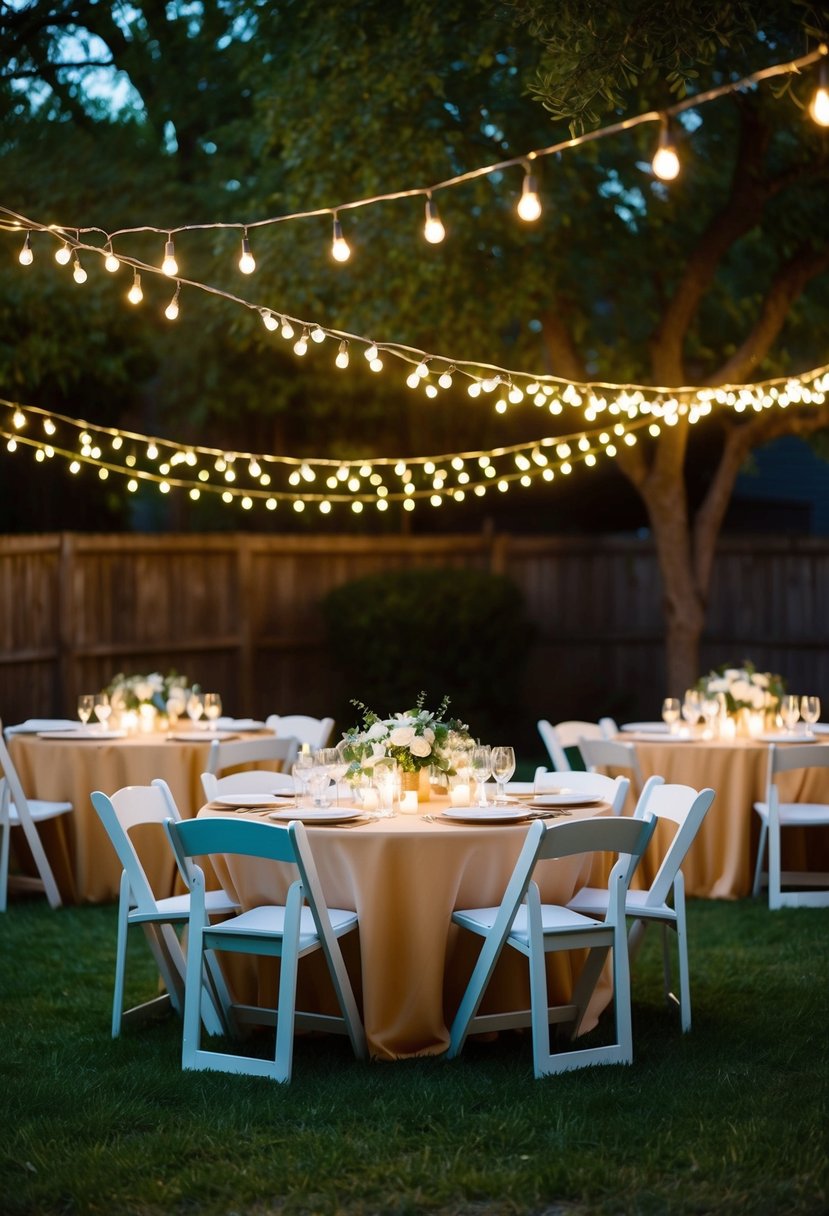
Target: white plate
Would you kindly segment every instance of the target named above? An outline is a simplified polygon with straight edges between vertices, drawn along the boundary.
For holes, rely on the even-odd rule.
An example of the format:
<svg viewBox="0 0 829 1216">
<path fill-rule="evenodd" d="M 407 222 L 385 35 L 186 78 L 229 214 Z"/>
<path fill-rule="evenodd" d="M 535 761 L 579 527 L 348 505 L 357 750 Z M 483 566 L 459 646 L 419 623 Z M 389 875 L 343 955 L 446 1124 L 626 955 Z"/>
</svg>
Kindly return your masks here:
<svg viewBox="0 0 829 1216">
<path fill-rule="evenodd" d="M 770 732 L 758 734 L 755 738 L 760 741 L 773 743 L 796 744 L 804 744 L 821 742 L 820 738 L 814 734 L 808 734 L 796 732 L 787 732 L 783 730 L 775 732 Z"/>
<path fill-rule="evenodd" d="M 650 721 L 648 722 L 632 722 L 623 724 L 620 729 L 624 732 L 640 732 L 665 734 L 669 733 L 669 727 L 665 722 Z"/>
<path fill-rule="evenodd" d="M 666 732 L 663 733 L 642 731 L 637 733 L 633 736 L 632 741 L 667 743 L 688 743 L 700 741 L 704 741 L 701 736 L 693 736 L 685 734 L 672 735 Z"/>
<path fill-rule="evenodd" d="M 362 808 L 305 808 L 287 807 L 270 813 L 269 818 L 282 821 L 291 820 L 298 820 L 308 824 L 319 823 L 332 823 L 347 822 L 362 817 L 365 813 Z"/>
<path fill-rule="evenodd" d="M 212 800 L 217 804 L 225 806 L 241 808 L 248 807 L 277 807 L 294 806 L 294 798 L 281 797 L 271 794 L 250 792 L 252 793 L 243 793 L 220 795 Z"/>
<path fill-rule="evenodd" d="M 506 783 L 505 788 L 505 794 L 515 796 L 530 795 L 534 794 L 534 782 L 511 781 Z"/>
<path fill-rule="evenodd" d="M 83 741 L 106 740 L 124 738 L 127 734 L 126 730 L 62 730 L 38 732 L 39 738 Z"/>
<path fill-rule="evenodd" d="M 170 732 L 166 737 L 171 741 L 194 742 L 201 742 L 210 743 L 213 739 L 223 740 L 234 738 L 235 732 L 214 731 L 210 732 L 204 730 L 202 731 L 180 731 Z"/>
<path fill-rule="evenodd" d="M 510 807 L 490 805 L 486 807 L 461 807 L 446 809 L 441 812 L 441 818 L 465 823 L 508 822 L 526 820 L 529 816 L 528 810 L 523 807 Z"/>
<path fill-rule="evenodd" d="M 591 805 L 605 800 L 603 795 L 598 793 L 591 795 L 586 791 L 561 790 L 557 792 L 549 792 L 541 793 L 534 797 L 530 806 L 535 807 L 557 807 L 587 805 Z"/>
<path fill-rule="evenodd" d="M 250 732 L 266 730 L 268 729 L 265 722 L 248 718 L 242 718 L 238 719 L 230 718 L 219 718 L 217 722 L 217 726 L 219 730 L 239 731 Z"/>
<path fill-rule="evenodd" d="M 829 724 L 818 722 L 811 727 L 814 734 L 829 735 Z"/>
</svg>

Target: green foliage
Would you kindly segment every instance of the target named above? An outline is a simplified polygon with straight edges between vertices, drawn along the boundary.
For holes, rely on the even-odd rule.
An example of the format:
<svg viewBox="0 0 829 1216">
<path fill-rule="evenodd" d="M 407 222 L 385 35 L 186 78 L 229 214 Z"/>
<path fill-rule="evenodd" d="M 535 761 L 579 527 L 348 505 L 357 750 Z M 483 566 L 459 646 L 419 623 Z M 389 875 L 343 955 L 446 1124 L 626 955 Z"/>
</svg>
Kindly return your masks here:
<svg viewBox="0 0 829 1216">
<path fill-rule="evenodd" d="M 523 666 L 533 630 L 525 615 L 522 594 L 509 579 L 479 571 L 436 568 L 376 574 L 340 586 L 328 594 L 323 602 L 332 665 L 342 673 L 344 686 L 384 717 L 413 705 L 421 689 L 429 703 L 437 703 L 445 695 L 450 696 L 453 714 L 468 723 L 472 735 L 493 742 L 493 732 L 508 729 L 519 696 Z M 339 713 L 338 720 L 348 721 L 348 713 Z"/>
</svg>

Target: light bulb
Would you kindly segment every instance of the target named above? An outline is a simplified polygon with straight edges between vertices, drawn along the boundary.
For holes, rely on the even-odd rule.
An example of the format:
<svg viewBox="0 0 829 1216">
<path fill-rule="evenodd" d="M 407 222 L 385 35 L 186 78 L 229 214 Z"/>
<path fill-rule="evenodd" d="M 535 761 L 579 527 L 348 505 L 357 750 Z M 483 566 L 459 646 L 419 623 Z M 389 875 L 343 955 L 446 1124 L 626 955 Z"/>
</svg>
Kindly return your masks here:
<svg viewBox="0 0 829 1216">
<path fill-rule="evenodd" d="M 658 146 L 652 162 L 652 170 L 655 176 L 661 180 L 668 181 L 674 180 L 678 175 L 680 170 L 680 163 L 676 149 L 671 140 L 668 122 L 664 119 L 660 131 Z"/>
<path fill-rule="evenodd" d="M 809 107 L 811 117 L 817 124 L 824 127 L 829 126 L 829 68 L 825 59 L 821 63 L 818 85 Z"/>
<path fill-rule="evenodd" d="M 516 209 L 519 216 L 524 222 L 533 222 L 539 218 L 542 210 L 538 192 L 537 179 L 528 169 L 522 184 L 522 192 Z"/>
<path fill-rule="evenodd" d="M 300 337 L 294 345 L 294 352 L 299 356 L 304 356 L 308 348 L 308 330 L 304 329 Z"/>
<path fill-rule="evenodd" d="M 78 256 L 76 255 L 74 264 L 73 277 L 76 283 L 81 284 L 85 283 L 87 279 L 87 273 L 83 268 L 80 263 Z"/>
<path fill-rule="evenodd" d="M 268 311 L 266 310 L 261 313 L 263 323 L 266 328 L 267 329 L 272 332 L 278 328 L 279 324 L 278 320 Z"/>
<path fill-rule="evenodd" d="M 349 259 L 351 254 L 351 249 L 344 237 L 340 221 L 335 217 L 333 223 L 332 255 L 336 261 L 343 263 Z"/>
<path fill-rule="evenodd" d="M 342 340 L 340 343 L 338 352 L 335 361 L 336 367 L 343 369 L 347 367 L 349 363 L 348 343 L 347 340 Z"/>
<path fill-rule="evenodd" d="M 365 357 L 370 363 L 378 359 L 378 349 L 375 343 L 372 343 L 364 352 Z"/>
<path fill-rule="evenodd" d="M 238 263 L 239 269 L 242 273 L 248 275 L 253 273 L 256 267 L 256 263 L 251 251 L 250 242 L 246 234 L 242 240 L 242 252 Z"/>
<path fill-rule="evenodd" d="M 285 317 L 282 318 L 281 336 L 286 340 L 290 340 L 294 335 L 294 330 L 289 320 Z"/>
<path fill-rule="evenodd" d="M 450 388 L 453 382 L 452 377 L 452 371 L 455 369 L 449 369 L 444 371 L 439 378 L 438 383 L 442 389 L 446 389 Z"/>
<path fill-rule="evenodd" d="M 70 261 L 71 253 L 68 242 L 65 242 L 63 246 L 56 250 L 55 255 L 55 260 L 61 265 L 66 265 Z"/>
<path fill-rule="evenodd" d="M 107 247 L 107 252 L 104 264 L 107 271 L 111 273 L 117 272 L 120 267 L 120 262 L 114 253 L 110 242 Z"/>
<path fill-rule="evenodd" d="M 439 216 L 436 206 L 431 198 L 427 198 L 425 210 L 426 217 L 423 231 L 425 239 L 432 244 L 437 244 L 443 241 L 445 236 L 445 228 Z"/>
<path fill-rule="evenodd" d="M 143 294 L 141 286 L 141 278 L 137 271 L 135 271 L 132 286 L 127 294 L 127 298 L 130 303 L 137 305 L 143 298 Z"/>
<path fill-rule="evenodd" d="M 175 293 L 172 299 L 165 310 L 165 315 L 168 320 L 173 321 L 179 318 L 179 306 L 178 302 L 180 289 L 180 285 L 177 285 Z"/>
<path fill-rule="evenodd" d="M 324 330 L 318 325 L 316 325 L 312 328 L 310 336 L 313 341 L 317 343 L 321 343 L 324 342 L 326 335 Z"/>
<path fill-rule="evenodd" d="M 175 256 L 175 252 L 174 243 L 171 236 L 168 236 L 165 246 L 165 254 L 161 269 L 164 274 L 170 277 L 175 277 L 178 273 L 178 265 Z"/>
<path fill-rule="evenodd" d="M 33 252 L 31 246 L 30 233 L 27 231 L 23 246 L 20 251 L 18 259 L 21 265 L 26 266 L 31 265 L 33 261 Z"/>
</svg>

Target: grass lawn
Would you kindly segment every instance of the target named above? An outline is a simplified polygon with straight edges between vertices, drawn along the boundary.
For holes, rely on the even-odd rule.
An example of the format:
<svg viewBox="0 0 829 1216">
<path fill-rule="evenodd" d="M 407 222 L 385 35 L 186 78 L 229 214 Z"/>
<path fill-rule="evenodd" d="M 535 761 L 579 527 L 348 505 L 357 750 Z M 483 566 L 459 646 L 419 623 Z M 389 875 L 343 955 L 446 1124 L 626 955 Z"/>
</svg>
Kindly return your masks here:
<svg viewBox="0 0 829 1216">
<path fill-rule="evenodd" d="M 175 1017 L 108 1037 L 115 937 L 115 907 L 49 909 L 41 903 L 17 902 L 0 920 L 0 1120 L 0 1213 L 4 1216 L 80 1213 L 266 1216 L 270 1213 L 580 1214 L 585 1213 L 825 1213 L 829 1207 L 827 1068 L 829 972 L 829 911 L 793 909 L 770 913 L 761 902 L 691 902 L 689 909 L 694 1030 L 682 1037 L 676 1011 L 662 1004 L 660 943 L 651 929 L 633 974 L 635 1065 L 597 1068 L 535 1082 L 527 1036 L 507 1035 L 494 1044 L 469 1044 L 460 1060 L 362 1064 L 352 1060 L 346 1040 L 298 1038 L 290 1087 L 259 1079 L 179 1071 L 180 1025 Z M 155 977 L 142 938 L 134 934 L 128 970 L 128 998 L 151 996 Z"/>
</svg>

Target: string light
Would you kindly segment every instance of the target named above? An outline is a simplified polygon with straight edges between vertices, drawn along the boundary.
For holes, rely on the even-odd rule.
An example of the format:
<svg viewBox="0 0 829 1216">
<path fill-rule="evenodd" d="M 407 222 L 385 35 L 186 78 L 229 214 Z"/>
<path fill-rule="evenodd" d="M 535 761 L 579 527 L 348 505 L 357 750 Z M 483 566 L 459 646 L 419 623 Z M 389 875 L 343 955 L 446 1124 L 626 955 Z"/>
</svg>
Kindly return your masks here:
<svg viewBox="0 0 829 1216">
<path fill-rule="evenodd" d="M 333 257 L 337 262 L 344 263 L 351 257 L 351 249 L 344 237 L 341 223 L 334 212 L 333 227 L 332 247 L 331 251 Z"/>
<path fill-rule="evenodd" d="M 302 332 L 300 337 L 295 344 L 293 348 L 295 353 L 299 356 L 304 356 L 308 349 L 308 331 L 306 327 Z"/>
<path fill-rule="evenodd" d="M 68 264 L 71 258 L 71 251 L 68 241 L 65 241 L 63 245 L 57 249 L 54 256 L 57 263 L 61 265 L 65 265 Z"/>
<path fill-rule="evenodd" d="M 175 255 L 175 248 L 171 233 L 168 233 L 167 240 L 165 246 L 165 253 L 161 268 L 163 273 L 169 277 L 177 277 L 179 268 Z"/>
<path fill-rule="evenodd" d="M 179 315 L 179 300 L 181 284 L 177 282 L 175 292 L 170 302 L 165 310 L 165 315 L 168 320 L 173 321 L 178 319 Z"/>
<path fill-rule="evenodd" d="M 32 264 L 33 260 L 33 253 L 31 245 L 31 233 L 27 231 L 23 245 L 18 256 L 19 263 L 24 266 L 28 266 Z"/>
<path fill-rule="evenodd" d="M 142 301 L 143 297 L 143 292 L 141 286 L 141 277 L 136 269 L 134 275 L 133 282 L 127 294 L 127 299 L 131 304 L 136 305 Z"/>
<path fill-rule="evenodd" d="M 272 332 L 276 331 L 279 327 L 279 322 L 269 310 L 262 310 L 261 314 L 263 323 L 266 329 Z"/>
<path fill-rule="evenodd" d="M 680 169 L 679 157 L 672 139 L 669 121 L 667 116 L 663 116 L 660 128 L 657 150 L 654 155 L 652 163 L 652 169 L 654 173 L 660 180 L 667 181 L 673 180 L 678 176 Z"/>
<path fill-rule="evenodd" d="M 108 242 L 106 248 L 107 251 L 104 263 L 105 269 L 110 273 L 114 273 L 118 271 L 120 267 L 120 261 L 114 254 L 111 242 Z"/>
<path fill-rule="evenodd" d="M 825 59 L 820 63 L 818 83 L 809 108 L 812 119 L 819 125 L 823 127 L 829 126 L 829 65 Z"/>
<path fill-rule="evenodd" d="M 518 216 L 525 222 L 534 222 L 540 217 L 542 209 L 539 197 L 537 180 L 531 169 L 529 161 L 525 164 L 525 174 L 522 184 L 522 191 L 516 208 Z"/>
<path fill-rule="evenodd" d="M 429 193 L 426 200 L 425 209 L 424 238 L 431 244 L 439 244 L 445 239 L 445 229 L 440 217 L 436 206 Z"/>
<path fill-rule="evenodd" d="M 240 271 L 246 275 L 250 275 L 255 271 L 256 263 L 251 251 L 251 247 L 246 228 L 242 240 L 242 251 L 238 265 Z"/>
<path fill-rule="evenodd" d="M 75 282 L 79 284 L 82 284 L 86 282 L 88 277 L 86 272 L 80 262 L 78 254 L 76 253 L 74 261 L 73 277 Z"/>
<path fill-rule="evenodd" d="M 341 369 L 347 368 L 349 364 L 349 354 L 348 347 L 349 345 L 347 340 L 342 340 L 340 343 L 338 352 L 335 361 L 336 366 Z"/>
</svg>

